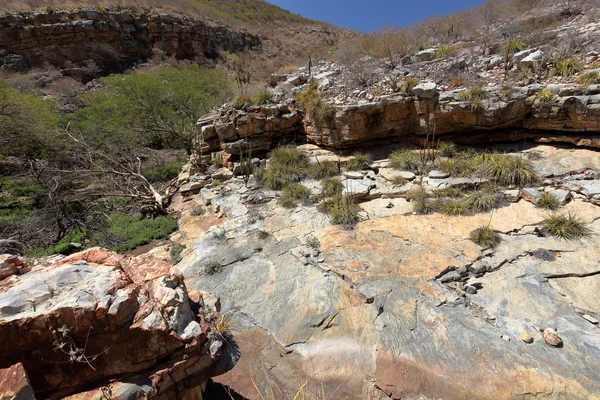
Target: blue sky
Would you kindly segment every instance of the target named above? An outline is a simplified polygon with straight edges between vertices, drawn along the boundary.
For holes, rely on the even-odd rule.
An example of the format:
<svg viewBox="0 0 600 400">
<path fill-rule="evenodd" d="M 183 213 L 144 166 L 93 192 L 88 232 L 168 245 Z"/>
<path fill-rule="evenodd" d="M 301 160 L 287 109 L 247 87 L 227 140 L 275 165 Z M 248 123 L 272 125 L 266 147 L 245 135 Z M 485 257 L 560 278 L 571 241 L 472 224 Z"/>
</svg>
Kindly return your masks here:
<svg viewBox="0 0 600 400">
<path fill-rule="evenodd" d="M 349 28 L 362 32 L 370 32 L 385 25 L 403 26 L 408 25 L 435 15 L 442 15 L 471 8 L 481 4 L 485 0 L 266 0 L 272 3 L 306 17 L 331 23 L 338 26 Z"/>
</svg>

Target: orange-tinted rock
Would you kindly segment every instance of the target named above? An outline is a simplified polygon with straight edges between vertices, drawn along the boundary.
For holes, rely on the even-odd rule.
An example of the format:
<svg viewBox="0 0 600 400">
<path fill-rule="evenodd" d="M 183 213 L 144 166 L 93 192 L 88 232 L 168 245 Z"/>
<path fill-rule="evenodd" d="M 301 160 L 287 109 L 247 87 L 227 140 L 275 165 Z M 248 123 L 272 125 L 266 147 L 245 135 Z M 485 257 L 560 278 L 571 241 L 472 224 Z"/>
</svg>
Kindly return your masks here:
<svg viewBox="0 0 600 400">
<path fill-rule="evenodd" d="M 18 363 L 6 369 L 0 369 L 0 399 L 21 400 L 35 400 L 33 389 L 29 383 L 29 380 L 26 371 L 21 363 Z"/>
</svg>

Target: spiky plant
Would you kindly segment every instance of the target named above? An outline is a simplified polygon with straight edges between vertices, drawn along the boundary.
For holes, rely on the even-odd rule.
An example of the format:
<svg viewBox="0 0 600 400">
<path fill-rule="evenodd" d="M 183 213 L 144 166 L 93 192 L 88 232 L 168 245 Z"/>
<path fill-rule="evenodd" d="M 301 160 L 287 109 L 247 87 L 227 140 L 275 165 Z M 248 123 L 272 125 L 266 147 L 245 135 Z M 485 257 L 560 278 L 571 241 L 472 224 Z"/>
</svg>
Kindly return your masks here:
<svg viewBox="0 0 600 400">
<path fill-rule="evenodd" d="M 407 171 L 418 172 L 420 165 L 419 158 L 419 154 L 408 150 L 393 151 L 389 156 L 390 164 L 394 169 Z"/>
<path fill-rule="evenodd" d="M 543 192 L 540 197 L 536 204 L 537 207 L 540 208 L 553 211 L 558 210 L 562 204 L 559 198 L 553 194 L 549 192 Z"/>
<path fill-rule="evenodd" d="M 485 190 L 478 190 L 480 191 L 475 191 L 467 195 L 464 200 L 466 207 L 475 213 L 481 213 L 488 212 L 494 209 L 499 208 L 502 204 L 502 195 L 491 191 Z"/>
<path fill-rule="evenodd" d="M 494 154 L 487 158 L 486 163 L 486 171 L 488 175 L 495 179 L 498 184 L 507 186 L 512 185 L 520 187 L 531 184 L 538 180 L 538 176 L 531 161 L 523 157 L 497 154 Z"/>
<path fill-rule="evenodd" d="M 357 152 L 353 154 L 353 158 L 348 162 L 347 166 L 349 170 L 363 170 L 367 169 L 371 166 L 372 162 L 372 157 L 366 153 Z"/>
<path fill-rule="evenodd" d="M 314 179 L 319 179 L 319 180 L 333 177 L 339 174 L 338 164 L 334 161 L 321 161 L 317 163 L 310 166 L 309 172 L 310 176 Z"/>
<path fill-rule="evenodd" d="M 440 211 L 445 214 L 453 216 L 458 216 L 466 214 L 468 212 L 468 208 L 465 203 L 465 202 L 460 199 L 456 199 L 452 200 L 448 200 L 443 202 L 440 207 Z"/>
<path fill-rule="evenodd" d="M 279 200 L 280 205 L 286 208 L 292 208 L 296 207 L 298 201 L 306 200 L 310 198 L 311 193 L 308 188 L 300 184 L 296 183 L 293 183 L 288 185 L 283 189 L 281 198 Z"/>
<path fill-rule="evenodd" d="M 488 226 L 484 226 L 477 228 L 470 232 L 469 239 L 483 248 L 493 248 L 500 244 L 502 239 L 498 232 L 492 229 Z"/>
<path fill-rule="evenodd" d="M 308 167 L 308 159 L 306 155 L 299 150 L 293 147 L 281 147 L 272 151 L 270 162 L 264 171 L 260 172 L 262 182 L 269 188 L 279 190 L 290 184 L 298 182 L 306 176 Z"/>
<path fill-rule="evenodd" d="M 336 178 L 331 178 L 323 181 L 322 195 L 326 197 L 332 197 L 337 196 L 342 194 L 344 186 L 340 180 Z"/>
<path fill-rule="evenodd" d="M 331 221 L 334 224 L 349 227 L 356 225 L 360 220 L 359 214 L 360 208 L 351 197 L 346 195 L 347 196 L 339 196 L 333 199 L 333 201 L 329 208 L 328 214 L 330 215 Z"/>
<path fill-rule="evenodd" d="M 570 212 L 566 214 L 556 214 L 546 217 L 542 223 L 542 231 L 550 235 L 566 240 L 573 240 L 585 238 L 591 236 L 593 232 L 576 214 Z"/>
</svg>

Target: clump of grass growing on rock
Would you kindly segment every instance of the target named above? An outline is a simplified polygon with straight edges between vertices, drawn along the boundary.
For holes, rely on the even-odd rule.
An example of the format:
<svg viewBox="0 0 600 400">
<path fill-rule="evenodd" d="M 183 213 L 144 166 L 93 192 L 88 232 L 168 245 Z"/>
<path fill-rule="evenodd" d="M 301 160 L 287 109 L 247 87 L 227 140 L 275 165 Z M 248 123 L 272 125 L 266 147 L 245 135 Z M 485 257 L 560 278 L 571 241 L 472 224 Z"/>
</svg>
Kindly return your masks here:
<svg viewBox="0 0 600 400">
<path fill-rule="evenodd" d="M 488 226 L 484 226 L 476 229 L 471 232 L 469 237 L 471 241 L 484 248 L 493 248 L 500 244 L 501 238 L 499 234 Z"/>
<path fill-rule="evenodd" d="M 407 198 L 412 204 L 413 211 L 419 214 L 431 214 L 434 210 L 434 204 L 431 200 L 429 195 L 425 189 L 421 186 L 420 186 L 411 190 L 407 194 Z"/>
<path fill-rule="evenodd" d="M 440 211 L 446 215 L 457 216 L 463 215 L 468 212 L 468 208 L 465 203 L 462 199 L 452 199 L 450 200 L 443 201 L 440 207 Z"/>
<path fill-rule="evenodd" d="M 438 151 L 438 155 L 442 157 L 453 157 L 457 155 L 457 149 L 455 144 L 451 142 L 440 142 L 437 149 Z"/>
<path fill-rule="evenodd" d="M 415 172 L 419 171 L 419 156 L 417 153 L 407 150 L 393 151 L 389 156 L 390 164 L 394 169 Z"/>
<path fill-rule="evenodd" d="M 205 213 L 205 209 L 201 206 L 199 205 L 197 205 L 193 207 L 192 211 L 192 215 L 195 216 L 201 216 Z"/>
<path fill-rule="evenodd" d="M 237 110 L 245 107 L 249 105 L 252 105 L 253 101 L 251 97 L 245 96 L 238 96 L 238 97 L 234 99 L 232 103 L 232 107 Z"/>
<path fill-rule="evenodd" d="M 413 89 L 421 82 L 417 79 L 412 78 L 408 78 L 403 84 L 401 88 L 401 91 L 410 95 L 413 95 Z"/>
<path fill-rule="evenodd" d="M 272 93 L 268 91 L 258 93 L 254 96 L 253 101 L 254 105 L 260 106 L 262 105 L 274 103 L 275 98 L 274 97 L 273 93 Z"/>
<path fill-rule="evenodd" d="M 542 222 L 542 231 L 546 234 L 567 240 L 573 240 L 580 239 L 591 236 L 592 230 L 575 214 L 570 212 L 566 214 L 555 214 L 548 217 Z"/>
<path fill-rule="evenodd" d="M 457 154 L 455 157 L 446 159 L 440 160 L 437 167 L 438 169 L 455 177 L 464 177 L 471 176 L 480 169 L 484 158 L 481 155 L 474 152 L 469 152 L 461 153 L 463 152 Z"/>
<path fill-rule="evenodd" d="M 512 185 L 520 187 L 531 184 L 537 180 L 538 180 L 538 176 L 531 161 L 523 157 L 513 156 L 508 155 L 494 154 L 487 158 L 486 163 L 486 171 L 488 175 L 495 179 L 498 184 L 508 186 Z"/>
<path fill-rule="evenodd" d="M 489 92 L 484 89 L 479 87 L 475 87 L 461 92 L 459 96 L 462 101 L 466 101 L 470 104 L 473 111 L 479 111 L 484 109 L 484 105 L 483 101 L 489 98 L 490 96 Z"/>
<path fill-rule="evenodd" d="M 280 147 L 272 152 L 270 161 L 267 167 L 262 171 L 257 171 L 264 185 L 272 189 L 279 190 L 288 185 L 298 182 L 307 175 L 308 163 L 308 159 L 306 155 L 299 150 L 293 147 Z"/>
<path fill-rule="evenodd" d="M 317 127 L 324 125 L 327 119 L 333 117 L 334 113 L 334 108 L 324 100 L 322 94 L 318 89 L 318 82 L 313 78 L 309 83 L 307 89 L 303 92 L 298 94 L 297 98 L 314 120 Z"/>
<path fill-rule="evenodd" d="M 351 196 L 345 195 L 347 196 L 339 196 L 334 199 L 329 213 L 332 223 L 349 227 L 356 225 L 360 219 L 359 214 L 360 208 Z"/>
<path fill-rule="evenodd" d="M 553 194 L 549 192 L 543 192 L 539 200 L 537 201 L 536 206 L 543 209 L 550 210 L 554 211 L 559 209 L 562 205 L 560 199 Z"/>
<path fill-rule="evenodd" d="M 577 58 L 573 57 L 562 57 L 554 60 L 553 74 L 564 77 L 569 77 L 574 75 L 582 70 L 584 66 L 583 62 Z"/>
<path fill-rule="evenodd" d="M 577 81 L 582 84 L 588 84 L 586 85 L 595 84 L 600 84 L 600 72 L 596 71 L 590 71 L 583 73 L 579 76 L 578 75 Z"/>
<path fill-rule="evenodd" d="M 330 178 L 335 176 L 339 174 L 338 164 L 334 161 L 322 161 L 312 165 L 309 170 L 309 173 L 312 178 L 322 180 L 320 179 Z"/>
<path fill-rule="evenodd" d="M 228 315 L 222 315 L 217 323 L 215 327 L 215 333 L 216 333 L 220 336 L 222 336 L 230 333 L 234 328 L 234 323 L 232 318 Z"/>
<path fill-rule="evenodd" d="M 371 166 L 372 162 L 372 158 L 369 154 L 357 152 L 353 154 L 353 158 L 348 162 L 347 166 L 349 170 L 363 170 L 367 169 Z"/>
<path fill-rule="evenodd" d="M 554 97 L 554 93 L 549 89 L 545 88 L 540 90 L 535 94 L 535 99 L 541 101 L 539 102 L 547 103 L 551 101 Z"/>
<path fill-rule="evenodd" d="M 344 185 L 339 179 L 335 178 L 331 178 L 323 181 L 323 187 L 322 192 L 323 196 L 328 197 L 333 197 L 341 195 L 343 191 Z"/>
<path fill-rule="evenodd" d="M 217 261 L 208 261 L 204 266 L 204 270 L 207 275 L 214 275 L 219 273 L 222 272 L 223 266 Z"/>
<path fill-rule="evenodd" d="M 478 191 L 474 191 L 469 194 L 465 197 L 464 201 L 466 205 L 472 212 L 477 213 L 481 213 L 488 212 L 494 209 L 499 208 L 502 204 L 502 195 L 489 190 L 480 190 Z"/>
<path fill-rule="evenodd" d="M 172 264 L 176 264 L 180 262 L 182 259 L 182 253 L 186 246 L 182 244 L 178 243 L 175 243 L 171 248 L 169 252 L 171 259 Z"/>
<path fill-rule="evenodd" d="M 435 58 L 437 59 L 444 58 L 451 55 L 455 52 L 455 47 L 451 45 L 441 45 L 435 52 Z"/>
<path fill-rule="evenodd" d="M 280 205 L 286 208 L 293 208 L 297 206 L 297 201 L 303 201 L 309 199 L 311 194 L 310 190 L 306 187 L 297 183 L 293 183 L 288 185 L 283 189 L 281 198 L 279 200 Z"/>
</svg>

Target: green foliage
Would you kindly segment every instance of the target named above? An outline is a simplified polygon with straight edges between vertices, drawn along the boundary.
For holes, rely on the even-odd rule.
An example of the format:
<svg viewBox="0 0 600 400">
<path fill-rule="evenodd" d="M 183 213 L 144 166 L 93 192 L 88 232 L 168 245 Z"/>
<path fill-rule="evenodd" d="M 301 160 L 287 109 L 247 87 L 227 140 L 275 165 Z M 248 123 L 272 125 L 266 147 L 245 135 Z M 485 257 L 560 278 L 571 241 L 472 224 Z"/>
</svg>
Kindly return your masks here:
<svg viewBox="0 0 600 400">
<path fill-rule="evenodd" d="M 311 165 L 309 171 L 309 175 L 314 179 L 319 179 L 317 180 L 334 177 L 339 174 L 338 163 L 334 161 L 322 161 Z"/>
<path fill-rule="evenodd" d="M 408 78 L 404 83 L 401 88 L 401 91 L 410 95 L 413 95 L 413 89 L 421 82 L 417 79 Z"/>
<path fill-rule="evenodd" d="M 309 199 L 311 194 L 310 190 L 306 187 L 300 184 L 296 183 L 291 183 L 283 188 L 282 195 L 279 200 L 279 204 L 286 208 L 292 208 L 296 207 L 298 201 L 303 201 Z"/>
<path fill-rule="evenodd" d="M 553 194 L 549 192 L 543 192 L 539 200 L 537 201 L 536 206 L 543 209 L 550 210 L 554 211 L 560 208 L 562 204 L 559 198 L 558 198 Z"/>
<path fill-rule="evenodd" d="M 483 110 L 484 106 L 484 100 L 489 98 L 490 95 L 488 91 L 482 88 L 476 87 L 478 88 L 474 88 L 468 89 L 460 93 L 459 97 L 463 101 L 469 102 L 473 111 L 478 111 Z"/>
<path fill-rule="evenodd" d="M 549 89 L 545 88 L 538 91 L 535 95 L 535 99 L 540 101 L 544 103 L 550 102 L 554 97 L 554 93 Z"/>
<path fill-rule="evenodd" d="M 515 54 L 520 51 L 524 50 L 527 46 L 526 42 L 520 37 L 510 37 L 505 44 L 504 55 L 505 53 L 505 62 L 506 60 L 510 61 Z"/>
<path fill-rule="evenodd" d="M 467 177 L 473 175 L 481 167 L 483 158 L 479 155 L 468 153 L 461 153 L 456 157 L 448 159 L 440 160 L 437 167 L 442 171 L 456 177 Z"/>
<path fill-rule="evenodd" d="M 238 96 L 233 100 L 232 105 L 233 109 L 237 110 L 242 109 L 247 106 L 253 104 L 253 99 L 247 96 Z"/>
<path fill-rule="evenodd" d="M 164 165 L 153 168 L 143 174 L 150 182 L 167 182 L 177 177 L 181 171 L 181 169 L 186 162 L 187 161 L 175 161 L 164 164 Z"/>
<path fill-rule="evenodd" d="M 586 85 L 595 84 L 600 84 L 600 72 L 596 71 L 590 71 L 583 73 L 579 76 L 578 77 L 577 81 L 582 84 L 588 84 Z"/>
<path fill-rule="evenodd" d="M 470 240 L 477 244 L 483 248 L 493 248 L 500 244 L 501 240 L 501 236 L 494 230 L 486 226 L 480 227 L 472 231 L 469 236 Z"/>
<path fill-rule="evenodd" d="M 169 252 L 171 259 L 172 264 L 175 264 L 179 263 L 182 259 L 182 254 L 183 250 L 187 247 L 184 245 L 179 243 L 175 243 L 171 248 Z"/>
<path fill-rule="evenodd" d="M 542 223 L 542 231 L 552 236 L 567 240 L 573 240 L 580 239 L 591 236 L 593 232 L 576 214 L 570 212 L 566 214 L 557 214 L 547 217 Z"/>
<path fill-rule="evenodd" d="M 197 205 L 193 207 L 192 211 L 192 215 L 195 216 L 200 216 L 204 215 L 205 211 L 205 210 L 202 206 L 198 205 Z"/>
<path fill-rule="evenodd" d="M 394 169 L 414 172 L 418 172 L 420 164 L 419 157 L 417 153 L 407 150 L 393 151 L 389 156 L 390 164 Z"/>
<path fill-rule="evenodd" d="M 207 275 L 214 275 L 219 273 L 223 271 L 223 267 L 219 262 L 215 261 L 210 261 L 204 264 L 204 270 Z"/>
<path fill-rule="evenodd" d="M 503 197 L 495 192 L 487 190 L 480 190 L 478 191 L 474 191 L 470 193 L 466 196 L 464 200 L 465 204 L 471 211 L 475 213 L 479 213 L 488 212 L 501 206 L 503 202 Z"/>
<path fill-rule="evenodd" d="M 556 75 L 564 77 L 570 77 L 583 70 L 584 64 L 580 59 L 573 57 L 561 57 L 553 61 L 554 65 L 553 72 Z"/>
<path fill-rule="evenodd" d="M 272 150 L 270 162 L 264 171 L 258 171 L 258 176 L 266 186 L 272 189 L 279 190 L 288 185 L 298 182 L 306 176 L 309 164 L 307 156 L 299 150 L 293 147 L 282 147 Z"/>
<path fill-rule="evenodd" d="M 196 129 L 195 125 L 199 117 L 211 110 L 215 106 L 220 105 L 231 92 L 225 74 L 216 69 L 211 69 L 191 64 L 183 68 L 166 67 L 150 71 L 120 75 L 114 75 L 104 79 L 107 88 L 83 95 L 88 107 L 80 109 L 68 118 L 75 131 L 81 131 L 94 145 L 140 145 L 156 148 L 183 148 L 191 150 L 191 140 Z"/>
<path fill-rule="evenodd" d="M 353 159 L 349 160 L 347 166 L 349 170 L 366 170 L 371 166 L 372 162 L 372 158 L 370 154 L 357 152 L 353 154 Z"/>
<path fill-rule="evenodd" d="M 456 156 L 458 151 L 455 144 L 451 142 L 440 142 L 438 145 L 438 152 L 439 156 L 444 157 L 451 157 L 449 158 Z"/>
<path fill-rule="evenodd" d="M 341 195 L 344 187 L 342 182 L 336 178 L 331 178 L 323 181 L 323 185 L 322 194 L 326 197 L 333 197 Z"/>
<path fill-rule="evenodd" d="M 254 105 L 260 106 L 262 105 L 274 103 L 275 98 L 273 94 L 274 93 L 272 93 L 268 91 L 264 91 L 257 94 L 253 97 L 253 101 Z"/>
<path fill-rule="evenodd" d="M 59 121 L 59 115 L 55 102 L 44 100 L 32 93 L 23 93 L 12 87 L 2 79 L 0 79 L 0 157 L 11 156 L 26 158 L 36 158 L 45 156 L 64 147 L 54 133 Z"/>
<path fill-rule="evenodd" d="M 108 227 L 109 225 L 109 232 L 121 243 L 114 248 L 119 253 L 135 249 L 136 247 L 150 243 L 153 240 L 165 238 L 177 229 L 177 221 L 169 216 L 160 216 L 154 219 L 141 219 L 136 216 L 131 216 L 121 212 L 114 212 L 109 214 Z"/>
<path fill-rule="evenodd" d="M 342 225 L 349 227 L 356 225 L 360 219 L 359 215 L 360 207 L 355 202 L 352 197 L 347 195 L 343 196 L 339 196 L 329 199 L 326 205 L 323 205 L 321 209 L 325 211 L 330 217 L 332 223 L 338 225 Z"/>
<path fill-rule="evenodd" d="M 407 193 L 407 199 L 411 202 L 414 213 L 415 212 L 418 214 L 431 214 L 434 210 L 434 204 L 426 190 L 421 186 L 413 189 Z"/>
<path fill-rule="evenodd" d="M 322 94 L 318 89 L 318 82 L 313 78 L 309 83 L 307 89 L 303 92 L 298 94 L 297 98 L 307 111 L 312 117 L 317 127 L 324 125 L 328 118 L 332 118 L 334 114 L 334 108 L 323 100 Z"/>
<path fill-rule="evenodd" d="M 518 186 L 520 187 L 531 184 L 538 180 L 538 176 L 531 161 L 523 157 L 498 154 L 493 154 L 486 160 L 486 171 L 491 177 L 495 179 L 498 184 L 507 186 L 512 185 Z"/>
</svg>

